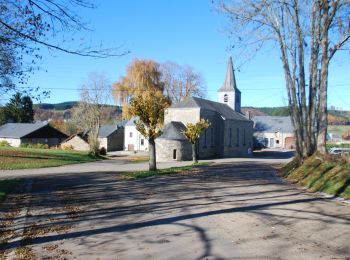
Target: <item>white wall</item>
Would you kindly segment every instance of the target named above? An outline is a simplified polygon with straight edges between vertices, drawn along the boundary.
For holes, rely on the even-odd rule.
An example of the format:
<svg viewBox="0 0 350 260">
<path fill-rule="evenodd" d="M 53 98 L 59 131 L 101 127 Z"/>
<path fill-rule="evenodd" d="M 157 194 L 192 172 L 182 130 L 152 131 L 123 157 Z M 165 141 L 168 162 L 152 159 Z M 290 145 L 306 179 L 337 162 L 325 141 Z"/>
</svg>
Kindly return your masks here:
<svg viewBox="0 0 350 260">
<path fill-rule="evenodd" d="M 137 131 L 136 126 L 130 126 L 126 125 L 125 127 L 124 136 L 124 149 L 128 151 L 129 145 L 133 145 L 134 149 L 134 150 L 138 150 L 147 151 L 149 148 L 148 140 L 140 134 L 141 133 Z M 132 133 L 132 136 L 130 136 L 130 133 Z M 143 141 L 143 146 L 142 143 L 142 139 Z"/>
<path fill-rule="evenodd" d="M 294 135 L 293 133 L 289 133 L 277 132 L 278 133 L 272 132 L 264 132 L 262 133 L 255 133 L 254 135 L 260 138 L 267 138 L 268 140 L 267 147 L 272 148 L 284 148 L 285 146 L 285 139 L 288 137 L 294 137 Z M 274 139 L 274 143 L 271 147 L 271 139 Z M 278 140 L 278 144 L 277 142 Z"/>
<path fill-rule="evenodd" d="M 21 143 L 21 140 L 20 139 L 8 138 L 0 138 L 0 142 L 3 141 L 4 141 L 8 142 L 10 146 L 15 147 L 19 147 Z"/>
</svg>

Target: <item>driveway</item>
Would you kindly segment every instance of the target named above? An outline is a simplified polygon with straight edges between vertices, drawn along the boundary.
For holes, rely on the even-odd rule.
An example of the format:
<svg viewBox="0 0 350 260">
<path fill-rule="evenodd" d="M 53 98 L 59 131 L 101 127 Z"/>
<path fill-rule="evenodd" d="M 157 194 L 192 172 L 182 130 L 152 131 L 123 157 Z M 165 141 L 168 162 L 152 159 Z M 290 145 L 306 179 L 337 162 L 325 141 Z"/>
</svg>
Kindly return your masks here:
<svg viewBox="0 0 350 260">
<path fill-rule="evenodd" d="M 114 171 L 93 171 L 61 173 L 25 177 L 21 187 L 4 203 L 1 217 L 3 233 L 10 234 L 7 243 L 2 246 L 8 250 L 7 258 L 24 255 L 26 259 L 127 259 L 320 259 L 348 259 L 350 255 L 350 206 L 333 200 L 320 197 L 307 193 L 281 181 L 275 174 L 275 165 L 263 158 L 254 161 L 221 161 L 208 168 L 204 168 L 197 172 L 134 180 L 124 180 Z"/>
</svg>

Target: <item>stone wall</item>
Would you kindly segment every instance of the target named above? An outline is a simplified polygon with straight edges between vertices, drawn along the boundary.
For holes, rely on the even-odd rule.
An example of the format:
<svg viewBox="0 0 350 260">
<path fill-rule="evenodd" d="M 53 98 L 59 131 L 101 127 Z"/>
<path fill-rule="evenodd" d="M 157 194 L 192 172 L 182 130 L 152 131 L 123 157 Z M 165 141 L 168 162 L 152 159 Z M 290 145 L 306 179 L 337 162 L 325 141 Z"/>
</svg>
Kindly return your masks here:
<svg viewBox="0 0 350 260">
<path fill-rule="evenodd" d="M 188 160 L 192 160 L 192 149 L 191 145 L 188 141 L 182 140 L 172 140 L 160 138 L 156 138 L 156 158 L 157 162 L 181 161 Z M 174 159 L 174 150 L 176 150 L 176 159 Z"/>
<path fill-rule="evenodd" d="M 62 148 L 66 146 L 69 147 L 69 146 L 73 147 L 74 150 L 81 151 L 89 151 L 89 144 L 84 140 L 80 137 L 78 136 L 74 136 L 73 138 L 67 141 L 62 143 L 61 146 Z"/>
<path fill-rule="evenodd" d="M 164 125 L 165 125 L 172 121 L 182 122 L 185 126 L 188 123 L 194 123 L 199 122 L 200 118 L 200 108 L 168 108 L 165 112 L 164 121 Z"/>
</svg>

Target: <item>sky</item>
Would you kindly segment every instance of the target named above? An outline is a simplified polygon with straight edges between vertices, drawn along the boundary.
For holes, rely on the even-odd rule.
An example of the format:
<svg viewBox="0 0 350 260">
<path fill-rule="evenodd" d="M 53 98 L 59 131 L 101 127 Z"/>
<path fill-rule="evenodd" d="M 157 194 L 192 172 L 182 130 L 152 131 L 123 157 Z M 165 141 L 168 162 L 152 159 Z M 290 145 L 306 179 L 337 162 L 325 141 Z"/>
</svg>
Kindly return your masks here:
<svg viewBox="0 0 350 260">
<path fill-rule="evenodd" d="M 202 74 L 205 80 L 208 92 L 207 98 L 215 101 L 217 97 L 216 91 L 223 85 L 228 57 L 232 55 L 234 67 L 245 64 L 235 71 L 237 85 L 242 93 L 242 106 L 266 107 L 285 106 L 287 102 L 282 68 L 277 47 L 262 50 L 253 58 L 244 64 L 245 59 L 234 54 L 228 47 L 231 43 L 225 32 L 228 23 L 223 16 L 215 12 L 211 0 L 178 0 L 174 1 L 158 0 L 143 1 L 139 0 L 101 0 L 92 2 L 98 3 L 98 8 L 93 10 L 80 10 L 79 13 L 94 31 L 80 35 L 75 35 L 76 39 L 96 43 L 101 43 L 106 47 L 122 46 L 123 50 L 129 50 L 130 54 L 120 57 L 113 57 L 105 59 L 97 59 L 82 57 L 44 50 L 42 54 L 41 69 L 31 76 L 28 84 L 33 87 L 39 86 L 42 90 L 51 90 L 50 97 L 40 101 L 44 103 L 54 103 L 79 100 L 79 93 L 78 89 L 89 73 L 94 72 L 104 73 L 111 82 L 119 80 L 126 72 L 126 66 L 134 59 L 151 59 L 161 63 L 167 61 L 172 61 L 182 65 L 189 65 Z M 344 109 L 350 110 L 350 54 L 338 52 L 330 68 L 328 104 Z"/>
</svg>

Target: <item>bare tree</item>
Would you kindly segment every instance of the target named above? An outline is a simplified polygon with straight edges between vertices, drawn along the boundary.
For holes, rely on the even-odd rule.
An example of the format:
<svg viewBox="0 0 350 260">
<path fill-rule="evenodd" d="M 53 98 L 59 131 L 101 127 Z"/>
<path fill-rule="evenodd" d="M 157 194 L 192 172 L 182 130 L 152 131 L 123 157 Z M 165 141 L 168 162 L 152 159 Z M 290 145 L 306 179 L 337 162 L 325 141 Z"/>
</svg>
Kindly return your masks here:
<svg viewBox="0 0 350 260">
<path fill-rule="evenodd" d="M 206 97 L 206 88 L 203 77 L 200 73 L 195 71 L 192 67 L 188 66 L 181 66 L 173 62 L 168 61 L 168 62 L 161 64 L 162 81 L 163 80 L 165 84 L 165 94 L 170 97 L 173 102 L 176 103 L 182 100 L 187 97 L 193 96 L 202 97 Z"/>
<path fill-rule="evenodd" d="M 340 50 L 348 43 L 350 36 L 350 2 L 346 0 L 315 0 L 311 1 L 301 0 L 279 1 L 267 0 L 242 0 L 233 2 L 221 1 L 217 3 L 218 10 L 228 16 L 230 23 L 230 32 L 235 39 L 234 49 L 241 47 L 247 52 L 251 46 L 254 50 L 259 50 L 264 44 L 270 41 L 278 46 L 283 67 L 290 112 L 296 135 L 296 151 L 300 161 L 318 151 L 322 153 L 326 153 L 327 115 L 328 70 L 330 62 L 336 52 Z"/>
<path fill-rule="evenodd" d="M 86 44 L 86 39 L 79 43 L 73 33 L 84 31 L 88 32 L 90 29 L 79 14 L 79 10 L 83 9 L 91 9 L 96 8 L 94 4 L 88 0 L 0 0 L 0 91 L 13 90 L 15 87 L 14 81 L 21 83 L 25 83 L 29 74 L 37 68 L 37 61 L 41 58 L 40 53 L 40 48 L 46 48 L 75 55 L 100 58 L 123 55 L 127 53 L 118 48 L 108 49 L 101 47 L 101 45 L 93 46 Z"/>
<path fill-rule="evenodd" d="M 81 129 L 84 129 L 88 134 L 88 140 L 90 148 L 90 153 L 96 156 L 99 152 L 99 140 L 98 142 L 99 131 L 101 124 L 101 119 L 103 111 L 106 105 L 110 98 L 111 94 L 111 89 L 110 84 L 105 75 L 96 73 L 91 73 L 81 87 L 80 97 L 81 99 L 77 108 L 74 108 L 73 113 L 73 119 Z"/>
</svg>

